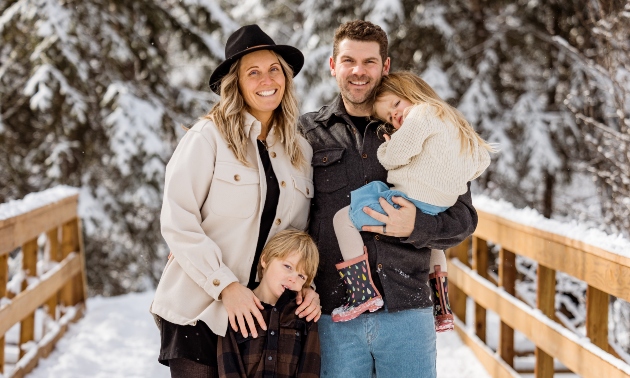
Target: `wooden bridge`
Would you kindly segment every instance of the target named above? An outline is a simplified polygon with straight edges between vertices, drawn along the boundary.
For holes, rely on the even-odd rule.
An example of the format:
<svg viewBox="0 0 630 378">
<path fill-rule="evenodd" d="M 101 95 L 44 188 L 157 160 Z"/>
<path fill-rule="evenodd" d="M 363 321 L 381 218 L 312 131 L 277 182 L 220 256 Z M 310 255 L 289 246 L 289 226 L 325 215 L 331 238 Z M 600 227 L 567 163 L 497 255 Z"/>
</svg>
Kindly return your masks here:
<svg viewBox="0 0 630 378">
<path fill-rule="evenodd" d="M 479 225 L 472 239 L 448 251 L 451 302 L 456 318 L 456 329 L 462 339 L 472 350 L 492 377 L 514 377 L 534 373 L 535 377 L 551 377 L 558 372 L 572 372 L 581 377 L 598 378 L 630 377 L 630 366 L 620 358 L 608 344 L 608 312 L 610 295 L 630 302 L 630 258 L 603 250 L 570 238 L 517 223 L 497 215 L 479 211 Z M 8 219 L 0 220 L 0 371 L 7 377 L 23 377 L 36 366 L 39 359 L 47 356 L 64 333 L 69 323 L 78 320 L 83 314 L 86 295 L 85 262 L 80 224 L 77 212 L 78 195 L 72 195 Z M 556 271 L 564 272 L 586 283 L 586 337 L 577 334 L 562 325 L 555 313 Z M 517 277 L 516 254 L 537 262 L 537 302 L 533 308 L 514 295 Z M 515 358 L 524 355 L 522 350 L 517 357 L 514 342 L 515 331 L 520 332 L 536 346 L 531 352 L 535 362 L 533 370 L 515 367 Z M 495 313 L 500 319 L 497 332 L 499 336 L 498 346 L 494 350 L 485 342 L 490 332 L 487 311 Z M 17 273 L 24 276 L 18 289 L 9 283 L 9 253 L 14 261 L 22 261 Z M 19 323 L 19 340 L 5 343 L 5 334 Z M 488 272 L 493 254 L 490 247 L 497 253 L 498 278 Z M 35 321 L 37 313 L 50 321 Z M 466 317 L 473 320 L 474 324 L 466 324 Z M 554 359 L 559 363 L 554 369 Z"/>
</svg>

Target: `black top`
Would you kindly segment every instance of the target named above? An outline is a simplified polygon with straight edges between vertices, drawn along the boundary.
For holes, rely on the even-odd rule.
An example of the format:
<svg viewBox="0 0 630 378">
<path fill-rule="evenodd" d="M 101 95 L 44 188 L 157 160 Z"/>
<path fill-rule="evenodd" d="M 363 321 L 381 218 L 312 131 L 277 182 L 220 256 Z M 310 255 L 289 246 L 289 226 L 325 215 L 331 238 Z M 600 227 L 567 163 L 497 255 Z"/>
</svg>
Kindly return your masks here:
<svg viewBox="0 0 630 378">
<path fill-rule="evenodd" d="M 320 298 L 323 313 L 330 314 L 332 310 L 344 303 L 345 287 L 334 265 L 343 260 L 333 228 L 333 218 L 338 210 L 350 204 L 350 192 L 370 182 L 377 180 L 387 182 L 387 172 L 378 161 L 377 150 L 384 140 L 376 132 L 381 123 L 377 121 L 370 122 L 363 134 L 354 133 L 354 128 L 348 127 L 353 121 L 347 113 L 342 99 L 339 95 L 332 103 L 317 112 L 306 113 L 299 118 L 298 125 L 301 132 L 309 142 L 313 150 L 313 177 L 315 192 L 310 211 L 309 232 L 319 248 L 320 262 L 315 281 Z M 452 207 L 434 217 L 417 210 L 414 229 L 408 238 L 399 238 L 367 232 L 361 232 L 364 243 L 368 250 L 368 259 L 373 281 L 385 301 L 388 311 L 393 312 L 410 309 L 431 307 L 430 290 L 427 284 L 429 273 L 430 248 L 445 249 L 458 244 L 473 232 L 477 223 L 477 215 L 472 204 L 471 194 L 469 189 Z"/>
<path fill-rule="evenodd" d="M 280 190 L 278 181 L 273 170 L 268 152 L 264 144 L 258 139 L 258 149 L 260 158 L 264 167 L 267 186 L 266 195 L 260 223 L 259 234 L 253 262 L 247 287 L 253 290 L 258 284 L 256 280 L 258 262 L 263 248 L 265 244 L 274 221 L 279 200 Z"/>
<path fill-rule="evenodd" d="M 168 360 L 176 358 L 184 358 L 213 367 L 217 367 L 217 337 L 203 321 L 198 321 L 195 326 L 184 326 L 175 324 L 158 317 L 161 331 L 161 346 L 158 361 L 163 364 L 168 366 Z M 279 185 L 276 177 L 266 148 L 262 142 L 258 141 L 258 150 L 265 172 L 267 191 L 260 224 L 259 235 L 252 267 L 247 287 L 252 289 L 259 285 L 256 281 L 257 267 L 260 256 L 274 221 L 280 193 Z"/>
<path fill-rule="evenodd" d="M 368 124 L 370 123 L 370 119 L 369 117 L 357 116 L 349 116 L 350 119 L 354 125 L 358 130 L 360 133 L 360 135 L 364 135 Z"/>
</svg>

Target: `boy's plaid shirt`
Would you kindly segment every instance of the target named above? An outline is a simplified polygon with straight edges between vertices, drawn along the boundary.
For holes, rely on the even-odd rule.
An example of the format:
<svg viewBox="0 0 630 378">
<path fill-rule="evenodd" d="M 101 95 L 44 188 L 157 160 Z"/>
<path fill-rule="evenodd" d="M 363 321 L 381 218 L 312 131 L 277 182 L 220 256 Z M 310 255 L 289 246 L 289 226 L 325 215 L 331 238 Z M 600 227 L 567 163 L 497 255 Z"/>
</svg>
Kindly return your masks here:
<svg viewBox="0 0 630 378">
<path fill-rule="evenodd" d="M 296 293 L 288 290 L 278 299 L 275 306 L 264 304 L 265 309 L 261 311 L 268 328 L 266 332 L 257 326 L 258 338 L 252 338 L 251 334 L 245 339 L 240 332 L 234 332 L 229 326 L 225 337 L 219 337 L 218 344 L 218 364 L 220 377 L 229 378 L 316 378 L 320 376 L 320 346 L 317 323 L 306 321 L 297 317 L 294 313 L 298 306 L 295 301 Z"/>
</svg>

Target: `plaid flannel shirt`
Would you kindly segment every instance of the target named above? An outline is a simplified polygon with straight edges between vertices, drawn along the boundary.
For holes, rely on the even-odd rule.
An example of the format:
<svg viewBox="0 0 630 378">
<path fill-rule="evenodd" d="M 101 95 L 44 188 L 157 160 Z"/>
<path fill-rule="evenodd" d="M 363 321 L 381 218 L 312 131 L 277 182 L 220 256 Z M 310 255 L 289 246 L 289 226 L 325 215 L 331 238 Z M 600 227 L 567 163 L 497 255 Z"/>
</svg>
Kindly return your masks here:
<svg viewBox="0 0 630 378">
<path fill-rule="evenodd" d="M 268 328 L 265 332 L 257 324 L 258 338 L 252 338 L 251 334 L 245 339 L 240 332 L 235 332 L 229 327 L 225 337 L 219 337 L 218 346 L 218 365 L 220 377 L 229 378 L 316 378 L 320 376 L 320 346 L 317 323 L 306 321 L 297 317 L 294 313 L 298 306 L 295 299 L 297 293 L 287 290 L 278 300 L 275 306 L 264 304 L 264 310 L 261 311 Z"/>
</svg>

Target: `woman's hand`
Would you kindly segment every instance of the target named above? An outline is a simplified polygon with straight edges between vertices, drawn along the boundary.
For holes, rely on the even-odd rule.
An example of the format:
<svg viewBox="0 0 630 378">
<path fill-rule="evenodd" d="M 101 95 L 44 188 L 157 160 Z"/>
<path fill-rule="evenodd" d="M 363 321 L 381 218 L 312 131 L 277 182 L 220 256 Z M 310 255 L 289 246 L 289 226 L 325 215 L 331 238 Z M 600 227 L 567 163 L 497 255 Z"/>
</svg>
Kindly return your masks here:
<svg viewBox="0 0 630 378">
<path fill-rule="evenodd" d="M 381 197 L 379 202 L 387 215 L 384 215 L 368 207 L 364 207 L 363 211 L 368 215 L 380 222 L 385 223 L 385 226 L 363 226 L 361 231 L 367 231 L 397 237 L 409 237 L 413 231 L 415 224 L 416 212 L 417 208 L 413 203 L 401 197 L 392 197 L 392 201 L 401 207 L 396 209 Z"/>
<path fill-rule="evenodd" d="M 264 308 L 260 301 L 251 290 L 237 282 L 233 282 L 222 290 L 221 297 L 224 305 L 228 313 L 229 321 L 232 328 L 235 332 L 241 331 L 243 337 L 248 337 L 248 330 L 254 338 L 258 337 L 254 320 L 254 317 L 263 330 L 268 330 L 260 310 Z"/>
<path fill-rule="evenodd" d="M 311 321 L 317 322 L 322 314 L 319 295 L 313 289 L 309 287 L 297 292 L 296 302 L 299 306 L 296 310 L 296 314 L 301 318 L 306 317 L 306 321 Z"/>
</svg>

